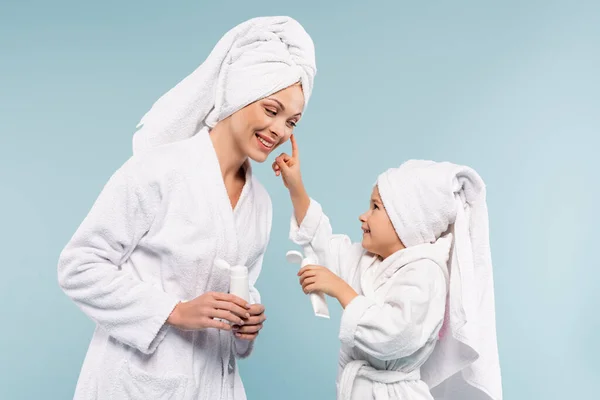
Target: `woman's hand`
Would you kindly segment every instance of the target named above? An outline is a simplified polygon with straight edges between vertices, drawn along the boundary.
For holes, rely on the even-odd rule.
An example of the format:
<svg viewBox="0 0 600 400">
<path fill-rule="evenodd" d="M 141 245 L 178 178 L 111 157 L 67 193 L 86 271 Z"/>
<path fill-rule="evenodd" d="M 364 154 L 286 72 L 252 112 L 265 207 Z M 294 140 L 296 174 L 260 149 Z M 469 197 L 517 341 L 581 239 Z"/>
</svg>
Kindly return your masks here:
<svg viewBox="0 0 600 400">
<path fill-rule="evenodd" d="M 243 320 L 250 317 L 251 306 L 244 300 L 234 295 L 214 292 L 208 292 L 188 302 L 178 303 L 167 320 L 167 323 L 180 329 L 185 330 L 202 330 L 208 328 L 215 328 L 225 330 L 232 330 L 232 325 L 217 319 L 228 321 L 232 324 L 243 326 L 246 322 Z"/>
<path fill-rule="evenodd" d="M 245 322 L 243 326 L 234 325 L 233 328 L 236 338 L 242 339 L 250 341 L 255 339 L 258 335 L 260 330 L 263 328 L 263 324 L 266 319 L 264 312 L 266 308 L 260 304 L 253 304 L 249 311 L 250 317 L 243 321 Z"/>
</svg>

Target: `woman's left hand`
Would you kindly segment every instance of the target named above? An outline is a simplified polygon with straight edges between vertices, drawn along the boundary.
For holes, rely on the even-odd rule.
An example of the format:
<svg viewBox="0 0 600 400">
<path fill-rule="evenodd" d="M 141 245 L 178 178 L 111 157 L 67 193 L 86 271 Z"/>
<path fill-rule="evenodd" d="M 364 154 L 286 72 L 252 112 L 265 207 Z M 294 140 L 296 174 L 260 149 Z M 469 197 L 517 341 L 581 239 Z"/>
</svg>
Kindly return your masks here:
<svg viewBox="0 0 600 400">
<path fill-rule="evenodd" d="M 236 338 L 250 341 L 255 339 L 258 335 L 260 330 L 263 328 L 263 324 L 266 319 L 265 313 L 265 307 L 260 304 L 252 304 L 248 312 L 250 314 L 250 318 L 244 319 L 244 325 L 240 327 L 239 325 L 235 325 L 232 327 Z"/>
</svg>

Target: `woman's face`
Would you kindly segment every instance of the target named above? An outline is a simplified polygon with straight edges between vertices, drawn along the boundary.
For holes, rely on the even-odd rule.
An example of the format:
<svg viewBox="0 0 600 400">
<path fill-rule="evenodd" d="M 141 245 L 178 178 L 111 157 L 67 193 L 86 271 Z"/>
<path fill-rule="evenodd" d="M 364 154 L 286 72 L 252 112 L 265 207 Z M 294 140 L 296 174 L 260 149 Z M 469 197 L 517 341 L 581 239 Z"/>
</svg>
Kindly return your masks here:
<svg viewBox="0 0 600 400">
<path fill-rule="evenodd" d="M 274 94 L 250 104 L 242 109 L 236 112 L 226 119 L 228 127 L 233 136 L 234 140 L 242 154 L 257 162 L 264 162 L 272 151 L 280 145 L 288 140 L 293 132 L 294 128 L 299 121 L 304 107 L 304 95 L 300 84 L 295 84 Z"/>
</svg>

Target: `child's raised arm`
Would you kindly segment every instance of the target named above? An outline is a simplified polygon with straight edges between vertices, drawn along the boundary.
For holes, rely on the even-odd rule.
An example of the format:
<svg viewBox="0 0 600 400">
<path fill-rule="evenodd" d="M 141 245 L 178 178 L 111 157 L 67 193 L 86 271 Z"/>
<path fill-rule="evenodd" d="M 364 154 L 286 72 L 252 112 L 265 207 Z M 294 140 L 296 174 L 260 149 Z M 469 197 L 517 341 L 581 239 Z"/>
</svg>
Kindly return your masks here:
<svg viewBox="0 0 600 400">
<path fill-rule="evenodd" d="M 333 234 L 329 220 L 322 210 L 320 205 L 308 195 L 302 180 L 298 145 L 293 134 L 290 139 L 292 146 L 292 156 L 282 153 L 273 164 L 276 176 L 282 176 L 282 180 L 289 191 L 294 209 L 294 217 L 291 222 L 290 239 L 295 243 L 302 246 L 307 254 L 314 254 L 317 259 L 313 261 L 326 267 L 350 284 L 357 263 L 364 251 L 359 243 L 352 243 L 349 237 L 345 235 Z"/>
<path fill-rule="evenodd" d="M 294 135 L 292 134 L 290 138 L 292 149 L 292 157 L 284 153 L 278 156 L 272 166 L 276 176 L 282 176 L 283 184 L 288 188 L 293 205 L 295 217 L 298 225 L 302 223 L 310 204 L 310 199 L 307 193 L 302 180 L 301 174 L 299 154 L 298 146 Z"/>
</svg>

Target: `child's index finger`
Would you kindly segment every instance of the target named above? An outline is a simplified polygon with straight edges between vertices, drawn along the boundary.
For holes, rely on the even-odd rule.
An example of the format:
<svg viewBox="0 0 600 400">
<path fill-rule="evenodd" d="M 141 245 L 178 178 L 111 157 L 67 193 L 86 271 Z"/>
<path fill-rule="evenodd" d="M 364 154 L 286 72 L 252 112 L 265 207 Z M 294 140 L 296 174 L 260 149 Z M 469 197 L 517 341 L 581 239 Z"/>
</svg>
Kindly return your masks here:
<svg viewBox="0 0 600 400">
<path fill-rule="evenodd" d="M 293 133 L 290 137 L 291 144 L 292 148 L 292 156 L 293 158 L 297 158 L 299 156 L 299 152 L 297 142 Z"/>
</svg>

